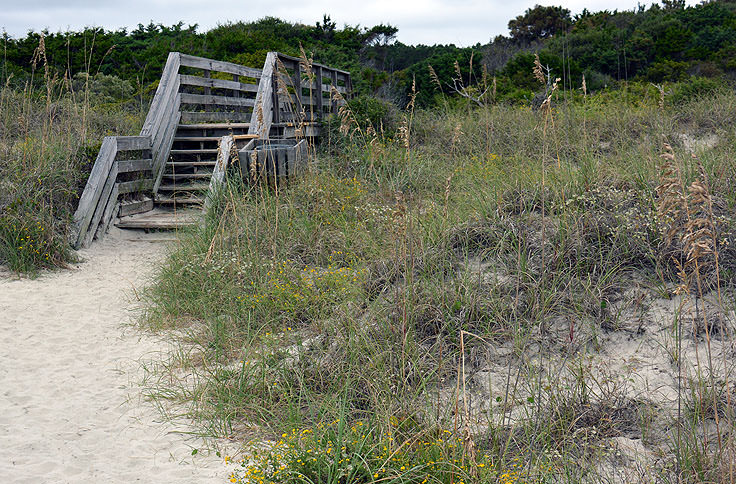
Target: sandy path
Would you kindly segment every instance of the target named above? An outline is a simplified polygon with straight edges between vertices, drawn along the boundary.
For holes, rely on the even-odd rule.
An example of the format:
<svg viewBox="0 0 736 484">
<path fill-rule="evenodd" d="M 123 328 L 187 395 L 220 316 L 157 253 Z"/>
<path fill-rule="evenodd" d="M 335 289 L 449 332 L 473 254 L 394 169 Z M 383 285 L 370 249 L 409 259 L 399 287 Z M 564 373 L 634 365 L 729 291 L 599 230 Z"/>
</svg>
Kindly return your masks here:
<svg viewBox="0 0 736 484">
<path fill-rule="evenodd" d="M 214 454 L 192 456 L 192 448 L 204 448 L 204 442 L 182 433 L 191 430 L 160 422 L 158 413 L 140 397 L 141 361 L 155 359 L 168 348 L 165 344 L 123 325 L 130 317 L 132 287 L 140 287 L 162 256 L 166 244 L 161 242 L 161 235 L 144 236 L 129 232 L 118 232 L 80 254 L 88 261 L 74 269 L 44 275 L 36 280 L 15 280 L 6 272 L 0 274 L 0 483 L 59 483 L 225 483 L 230 471 Z"/>
</svg>

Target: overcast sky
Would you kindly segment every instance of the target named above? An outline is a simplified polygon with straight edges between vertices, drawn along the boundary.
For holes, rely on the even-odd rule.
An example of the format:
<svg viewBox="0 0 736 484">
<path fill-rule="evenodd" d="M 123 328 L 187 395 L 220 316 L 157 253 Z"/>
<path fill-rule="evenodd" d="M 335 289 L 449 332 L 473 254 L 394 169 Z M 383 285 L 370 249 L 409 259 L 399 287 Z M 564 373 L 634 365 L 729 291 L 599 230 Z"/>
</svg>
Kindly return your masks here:
<svg viewBox="0 0 736 484">
<path fill-rule="evenodd" d="M 251 21 L 267 16 L 274 16 L 288 21 L 315 24 L 326 12 L 339 26 L 348 25 L 372 26 L 383 22 L 399 27 L 398 40 L 407 44 L 454 44 L 464 46 L 486 43 L 499 34 L 507 34 L 507 22 L 535 4 L 550 5 L 563 5 L 575 14 L 586 8 L 591 11 L 609 9 L 630 10 L 636 8 L 637 0 L 516 1 L 512 0 L 388 0 L 366 1 L 344 0 L 260 0 L 220 2 L 209 0 L 0 0 L 0 27 L 13 37 L 24 36 L 28 30 L 39 31 L 47 27 L 52 32 L 78 29 L 87 26 L 100 26 L 107 29 L 128 28 L 151 22 L 169 25 L 182 21 L 186 24 L 199 24 L 199 32 L 229 21 Z M 641 3 L 649 5 L 651 0 Z M 698 1 L 687 1 L 692 5 Z"/>
</svg>

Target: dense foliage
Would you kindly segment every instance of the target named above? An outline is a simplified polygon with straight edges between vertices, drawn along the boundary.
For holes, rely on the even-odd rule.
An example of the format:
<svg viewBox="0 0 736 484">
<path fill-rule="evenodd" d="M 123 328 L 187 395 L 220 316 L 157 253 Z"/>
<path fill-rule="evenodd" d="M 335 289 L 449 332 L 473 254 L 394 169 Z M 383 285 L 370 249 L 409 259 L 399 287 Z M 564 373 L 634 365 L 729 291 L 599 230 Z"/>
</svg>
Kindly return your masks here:
<svg viewBox="0 0 736 484">
<path fill-rule="evenodd" d="M 261 66 L 267 51 L 276 50 L 287 54 L 300 55 L 300 46 L 317 60 L 352 72 L 355 86 L 360 94 L 376 94 L 395 101 L 404 101 L 414 81 L 419 92 L 418 103 L 432 105 L 440 88 L 448 94 L 454 91 L 453 78 L 458 79 L 456 61 L 465 84 L 483 83 L 483 71 L 489 76 L 496 76 L 496 99 L 529 100 L 536 87 L 528 74 L 536 52 L 552 76 L 561 78 L 567 89 L 580 88 L 583 74 L 589 90 L 615 85 L 618 81 L 643 80 L 656 83 L 688 80 L 692 77 L 733 78 L 736 71 L 736 0 L 709 1 L 688 8 L 682 0 L 664 0 L 662 5 L 640 6 L 634 11 L 585 11 L 574 16 L 562 7 L 533 7 L 509 22 L 510 36 L 498 36 L 489 43 L 463 48 L 453 45 L 411 46 L 395 41 L 397 29 L 390 25 L 378 25 L 370 28 L 346 25 L 340 29 L 327 15 L 314 25 L 291 23 L 270 17 L 251 22 L 227 23 L 205 32 L 198 31 L 197 25 L 138 25 L 136 29 L 109 31 L 97 27 L 65 33 L 33 32 L 17 39 L 4 35 L 3 78 L 9 77 L 21 87 L 30 76 L 34 65 L 34 54 L 43 35 L 49 62 L 60 78 L 86 72 L 118 76 L 143 93 L 158 79 L 168 52 L 172 50 L 255 66 Z M 427 65 L 432 65 L 441 81 L 439 86 L 431 80 Z"/>
</svg>

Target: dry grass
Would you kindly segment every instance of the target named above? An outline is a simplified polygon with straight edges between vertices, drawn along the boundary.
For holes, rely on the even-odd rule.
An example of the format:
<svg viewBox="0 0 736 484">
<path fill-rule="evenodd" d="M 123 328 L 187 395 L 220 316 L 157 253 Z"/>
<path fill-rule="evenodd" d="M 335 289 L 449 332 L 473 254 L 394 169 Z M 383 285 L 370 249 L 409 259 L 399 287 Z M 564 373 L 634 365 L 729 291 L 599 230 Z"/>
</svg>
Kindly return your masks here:
<svg viewBox="0 0 736 484">
<path fill-rule="evenodd" d="M 166 385 L 152 388 L 152 395 L 185 399 L 209 431 L 275 444 L 240 475 L 246 481 L 262 471 L 274 482 L 340 482 L 346 475 L 360 482 L 731 482 L 732 429 L 730 332 L 734 324 L 731 301 L 736 267 L 727 254 L 736 228 L 728 207 L 733 207 L 733 120 L 726 114 L 736 103 L 733 93 L 672 108 L 651 93 L 628 103 L 587 92 L 564 104 L 553 80 L 542 76 L 548 91 L 540 111 L 492 104 L 433 112 L 415 109 L 409 98 L 394 132 L 363 123 L 363 116 L 345 106 L 338 113 L 342 138 L 330 140 L 332 157 L 319 156 L 306 176 L 280 188 L 233 184 L 205 227 L 190 235 L 170 258 L 150 292 L 148 322 L 188 328 L 186 347 L 198 357 L 169 362 L 161 371 Z M 720 141 L 690 156 L 679 135 L 701 136 L 713 129 Z M 332 459 L 336 441 L 349 435 L 340 458 Z M 183 369 L 196 375 L 197 383 L 177 378 Z M 309 467 L 305 457 L 312 452 L 320 465 Z M 280 450 L 295 435 L 295 446 L 285 453 Z M 663 135 L 671 144 L 660 159 Z"/>
</svg>

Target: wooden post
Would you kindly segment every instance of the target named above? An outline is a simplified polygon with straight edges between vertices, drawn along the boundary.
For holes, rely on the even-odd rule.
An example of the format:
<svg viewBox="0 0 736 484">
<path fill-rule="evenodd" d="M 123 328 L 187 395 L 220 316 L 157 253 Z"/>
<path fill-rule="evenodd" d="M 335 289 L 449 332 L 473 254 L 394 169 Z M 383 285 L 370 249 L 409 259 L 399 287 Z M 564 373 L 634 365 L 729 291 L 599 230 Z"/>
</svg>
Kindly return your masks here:
<svg viewBox="0 0 736 484">
<path fill-rule="evenodd" d="M 209 70 L 203 70 L 203 76 L 206 80 L 211 78 L 211 71 Z M 211 89 L 209 86 L 205 86 L 207 87 L 204 87 L 204 95 L 211 95 Z"/>
<path fill-rule="evenodd" d="M 316 74 L 316 92 L 316 100 L 314 100 L 316 104 L 317 114 L 317 120 L 310 120 L 313 121 L 322 120 L 323 110 L 323 99 L 322 95 L 323 73 L 321 66 L 317 66 L 315 70 Z"/>
<path fill-rule="evenodd" d="M 333 70 L 330 71 L 331 87 L 331 91 L 333 88 L 337 91 L 337 72 Z M 331 106 L 331 114 L 337 114 L 337 100 L 333 97 L 332 92 L 330 92 Z"/>
<path fill-rule="evenodd" d="M 240 97 L 240 91 L 238 90 L 234 90 L 233 93 L 233 97 L 238 98 Z M 233 81 L 238 82 L 239 82 L 240 76 L 236 74 L 234 74 L 233 77 Z"/>
<path fill-rule="evenodd" d="M 207 194 L 205 198 L 204 209 L 207 210 L 214 202 L 219 191 L 225 183 L 225 179 L 227 167 L 230 161 L 230 154 L 234 141 L 233 136 L 223 136 L 219 143 L 219 149 L 217 159 L 210 182 Z"/>
<path fill-rule="evenodd" d="M 277 76 L 280 74 L 276 71 L 272 81 L 272 89 L 273 103 L 272 101 L 273 109 L 273 122 L 278 124 L 281 120 L 280 111 L 280 106 L 277 81 L 276 75 Z"/>
<path fill-rule="evenodd" d="M 277 52 L 268 52 L 261 76 L 248 132 L 250 134 L 257 134 L 262 139 L 267 139 L 269 135 L 274 113 L 272 92 L 273 88 L 273 76 Z"/>
<path fill-rule="evenodd" d="M 302 96 L 301 73 L 301 67 L 299 62 L 295 62 L 294 75 L 294 79 L 293 81 L 296 101 L 294 105 L 298 112 L 298 116 L 301 116 L 302 106 Z"/>
</svg>

